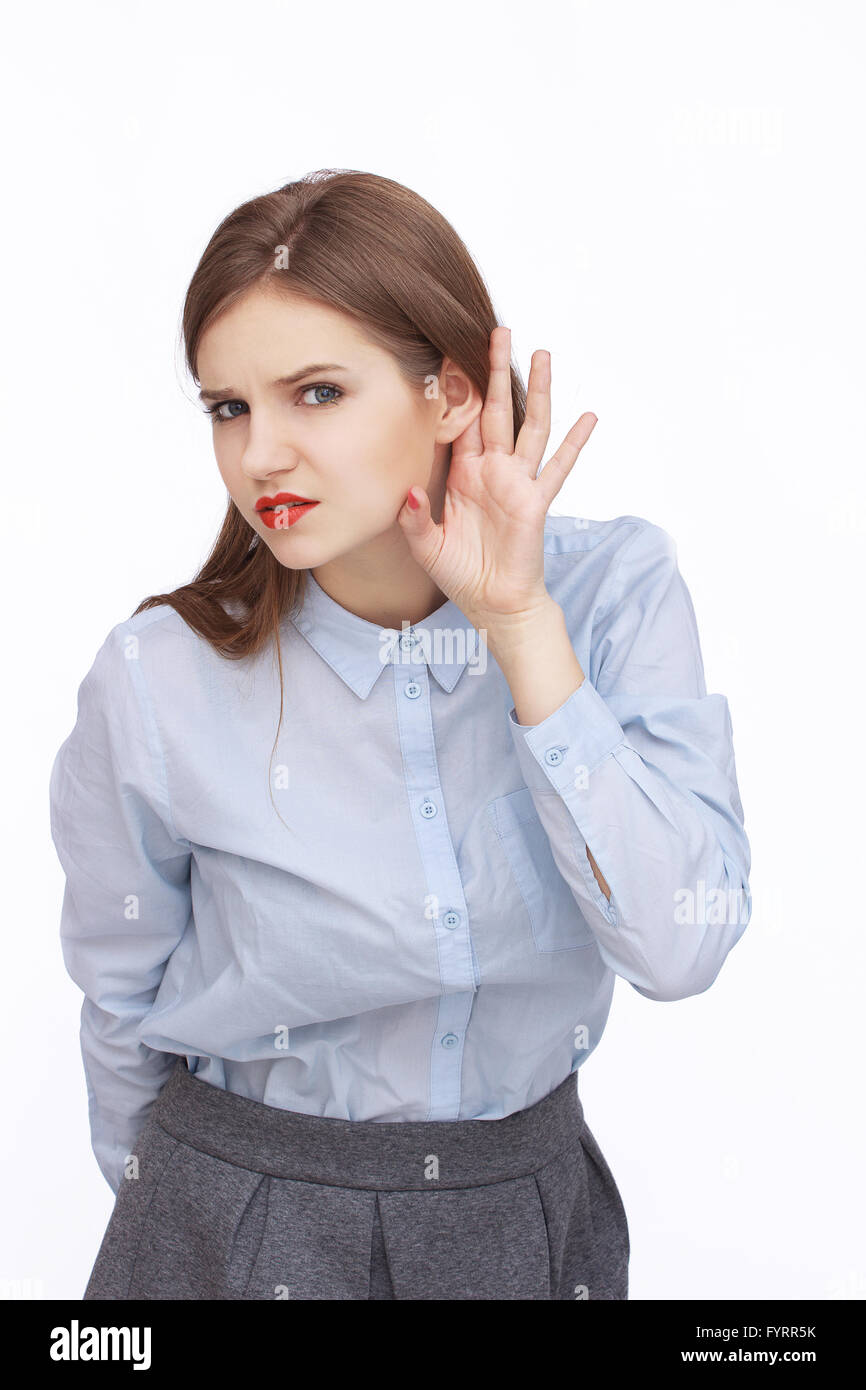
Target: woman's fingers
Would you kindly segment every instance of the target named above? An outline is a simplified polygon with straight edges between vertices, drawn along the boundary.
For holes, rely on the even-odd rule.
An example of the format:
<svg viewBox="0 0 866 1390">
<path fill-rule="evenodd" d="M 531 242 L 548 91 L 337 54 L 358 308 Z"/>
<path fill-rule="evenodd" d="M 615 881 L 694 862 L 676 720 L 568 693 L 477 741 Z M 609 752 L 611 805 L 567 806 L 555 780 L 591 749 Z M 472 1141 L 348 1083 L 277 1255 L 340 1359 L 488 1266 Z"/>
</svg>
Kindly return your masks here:
<svg viewBox="0 0 866 1390">
<path fill-rule="evenodd" d="M 589 437 L 597 422 L 597 417 L 591 412 L 585 412 L 571 428 L 559 448 L 544 466 L 538 478 L 537 484 L 548 507 L 561 488 L 583 446 Z"/>
<path fill-rule="evenodd" d="M 531 478 L 536 479 L 550 432 L 551 411 L 550 400 L 551 366 L 550 352 L 540 349 L 533 352 L 527 391 L 525 419 L 514 448 L 514 455 Z"/>
<path fill-rule="evenodd" d="M 480 456 L 484 454 L 502 454 L 510 456 L 527 476 L 536 481 L 547 508 L 559 491 L 597 421 L 593 412 L 585 412 L 572 427 L 552 458 L 541 468 L 544 451 L 549 438 L 551 418 L 551 355 L 546 349 L 538 349 L 533 353 L 527 390 L 525 419 L 514 443 L 511 380 L 511 330 L 500 324 L 490 334 L 490 374 L 486 398 L 480 414 L 452 446 L 452 467 L 457 458 Z"/>
<path fill-rule="evenodd" d="M 490 345 L 490 373 L 487 394 L 480 416 L 481 435 L 485 452 L 512 454 L 514 449 L 513 421 L 510 366 L 511 344 L 510 328 L 499 326 L 491 332 Z"/>
</svg>

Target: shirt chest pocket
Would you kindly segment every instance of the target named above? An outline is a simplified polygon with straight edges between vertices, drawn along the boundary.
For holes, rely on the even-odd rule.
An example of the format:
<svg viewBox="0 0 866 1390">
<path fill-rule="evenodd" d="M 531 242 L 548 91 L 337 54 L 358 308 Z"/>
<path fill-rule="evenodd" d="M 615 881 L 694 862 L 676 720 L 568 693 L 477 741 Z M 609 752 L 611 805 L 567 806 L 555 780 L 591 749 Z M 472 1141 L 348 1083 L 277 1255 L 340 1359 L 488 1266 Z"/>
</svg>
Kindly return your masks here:
<svg viewBox="0 0 866 1390">
<path fill-rule="evenodd" d="M 536 950 L 546 952 L 593 945 L 594 937 L 568 885 L 561 875 L 554 859 L 547 834 L 540 820 L 529 788 L 522 788 L 490 803 L 487 810 L 525 904 L 530 921 Z"/>
</svg>

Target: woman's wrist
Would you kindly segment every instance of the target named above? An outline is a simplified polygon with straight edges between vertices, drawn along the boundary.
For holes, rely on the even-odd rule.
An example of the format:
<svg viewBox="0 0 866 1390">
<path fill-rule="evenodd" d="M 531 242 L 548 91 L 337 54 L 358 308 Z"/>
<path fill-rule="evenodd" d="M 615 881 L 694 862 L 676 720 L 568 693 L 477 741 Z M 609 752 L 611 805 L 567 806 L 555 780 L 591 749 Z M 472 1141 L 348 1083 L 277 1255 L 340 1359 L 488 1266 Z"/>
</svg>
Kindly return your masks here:
<svg viewBox="0 0 866 1390">
<path fill-rule="evenodd" d="M 584 675 L 571 642 L 562 608 L 554 600 L 550 599 L 534 609 L 497 619 L 482 631 L 489 651 L 499 666 L 511 689 L 517 721 L 526 726 L 540 723 L 563 704 L 582 684 Z"/>
</svg>

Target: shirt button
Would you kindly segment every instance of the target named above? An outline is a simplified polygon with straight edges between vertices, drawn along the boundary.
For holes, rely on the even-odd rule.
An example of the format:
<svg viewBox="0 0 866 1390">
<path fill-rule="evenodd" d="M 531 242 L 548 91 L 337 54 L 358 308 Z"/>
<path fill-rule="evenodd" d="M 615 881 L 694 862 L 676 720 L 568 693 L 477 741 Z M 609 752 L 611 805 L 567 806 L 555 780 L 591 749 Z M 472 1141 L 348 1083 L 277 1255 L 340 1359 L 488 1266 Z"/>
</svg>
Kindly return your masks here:
<svg viewBox="0 0 866 1390">
<path fill-rule="evenodd" d="M 417 642 L 418 638 L 416 634 L 410 632 L 408 633 L 403 633 L 400 638 L 400 645 L 403 650 L 408 650 L 414 646 Z"/>
<path fill-rule="evenodd" d="M 450 929 L 455 929 L 459 924 L 460 920 L 460 916 L 455 910 L 450 910 L 445 913 L 443 920 L 446 927 Z"/>
<path fill-rule="evenodd" d="M 404 693 L 408 698 L 413 699 L 418 698 L 421 693 L 421 685 L 415 681 L 411 681 L 405 686 Z"/>
<path fill-rule="evenodd" d="M 434 817 L 437 813 L 437 805 L 428 799 L 421 804 L 421 815 L 428 819 Z"/>
<path fill-rule="evenodd" d="M 444 1047 L 450 1048 L 456 1045 L 460 1039 L 453 1033 L 448 1033 L 441 1038 L 441 1045 Z"/>
<path fill-rule="evenodd" d="M 546 763 L 552 766 L 556 766 L 562 763 L 563 759 L 563 754 L 558 748 L 554 747 L 546 750 L 544 757 Z"/>
</svg>

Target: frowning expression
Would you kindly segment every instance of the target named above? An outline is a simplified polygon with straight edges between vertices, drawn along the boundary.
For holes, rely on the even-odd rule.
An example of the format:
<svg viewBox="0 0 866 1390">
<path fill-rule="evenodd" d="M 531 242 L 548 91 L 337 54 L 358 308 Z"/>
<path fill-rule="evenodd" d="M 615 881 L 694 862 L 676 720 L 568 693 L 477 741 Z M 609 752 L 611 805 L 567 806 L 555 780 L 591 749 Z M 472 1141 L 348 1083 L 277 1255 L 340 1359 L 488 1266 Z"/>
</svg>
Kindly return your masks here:
<svg viewBox="0 0 866 1390">
<path fill-rule="evenodd" d="M 285 566 L 310 569 L 400 526 L 395 518 L 412 483 L 426 486 L 437 458 L 437 424 L 442 408 L 437 398 L 409 385 L 392 356 L 365 337 L 357 321 L 331 307 L 259 285 L 221 314 L 206 330 L 199 343 L 196 365 L 203 401 L 213 419 L 214 450 L 223 482 L 238 509 Z"/>
</svg>

